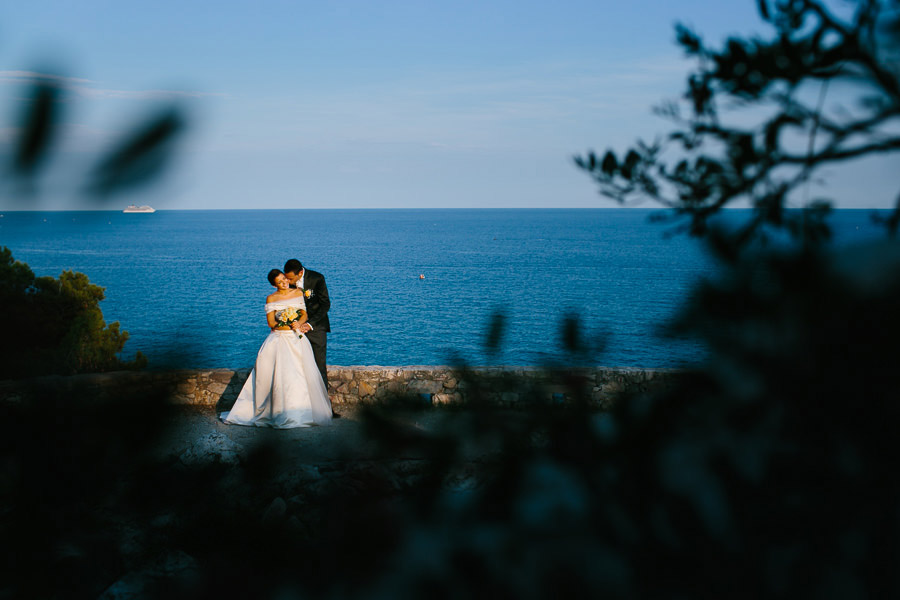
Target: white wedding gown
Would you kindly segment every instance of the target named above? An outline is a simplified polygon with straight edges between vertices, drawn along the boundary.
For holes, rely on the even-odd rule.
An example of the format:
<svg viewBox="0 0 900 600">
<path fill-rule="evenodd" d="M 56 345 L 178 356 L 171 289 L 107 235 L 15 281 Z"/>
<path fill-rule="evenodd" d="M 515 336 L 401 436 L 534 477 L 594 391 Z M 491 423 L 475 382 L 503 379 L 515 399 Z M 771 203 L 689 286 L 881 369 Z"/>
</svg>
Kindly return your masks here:
<svg viewBox="0 0 900 600">
<path fill-rule="evenodd" d="M 312 348 L 305 335 L 301 338 L 292 330 L 277 330 L 271 332 L 264 341 L 257 355 L 256 363 L 231 410 L 220 415 L 224 423 L 251 426 L 282 428 L 293 428 L 329 424 L 332 417 L 331 405 L 326 388 L 316 364 Z M 291 308 L 305 311 L 305 302 L 301 297 L 266 304 L 266 313 Z"/>
</svg>

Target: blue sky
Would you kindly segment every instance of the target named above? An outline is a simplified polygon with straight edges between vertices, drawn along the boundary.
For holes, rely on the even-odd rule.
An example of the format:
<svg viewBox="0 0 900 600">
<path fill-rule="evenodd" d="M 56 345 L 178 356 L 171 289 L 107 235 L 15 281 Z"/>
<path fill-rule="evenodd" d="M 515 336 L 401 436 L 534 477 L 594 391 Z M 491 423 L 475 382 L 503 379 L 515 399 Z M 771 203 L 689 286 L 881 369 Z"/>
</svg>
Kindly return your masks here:
<svg viewBox="0 0 900 600">
<path fill-rule="evenodd" d="M 52 175 L 45 183 L 40 208 L 73 207 L 70 173 L 79 172 L 142 115 L 173 101 L 185 109 L 190 123 L 173 168 L 162 181 L 138 195 L 120 198 L 165 208 L 576 207 L 613 207 L 572 164 L 572 156 L 590 149 L 625 148 L 639 137 L 650 139 L 670 126 L 651 112 L 653 106 L 680 94 L 689 66 L 674 43 L 673 25 L 678 20 L 693 26 L 712 42 L 731 34 L 763 31 L 753 0 L 511 1 L 480 2 L 394 1 L 201 2 L 193 0 L 145 2 L 43 0 L 39 2 L 8 2 L 0 6 L 0 145 L 15 136 L 16 109 L 31 73 L 51 73 L 67 78 L 66 131 Z M 853 177 L 834 178 L 827 189 L 845 206 L 890 207 L 897 192 L 891 162 L 880 160 L 859 166 Z M 2 196 L 0 209 L 19 205 Z"/>
</svg>

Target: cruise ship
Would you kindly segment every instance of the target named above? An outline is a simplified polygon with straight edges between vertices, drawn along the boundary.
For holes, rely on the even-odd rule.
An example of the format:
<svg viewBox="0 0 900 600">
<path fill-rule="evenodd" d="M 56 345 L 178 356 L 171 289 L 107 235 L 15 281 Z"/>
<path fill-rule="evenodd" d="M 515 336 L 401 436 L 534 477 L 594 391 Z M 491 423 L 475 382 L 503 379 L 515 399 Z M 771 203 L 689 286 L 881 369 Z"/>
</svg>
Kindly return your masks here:
<svg viewBox="0 0 900 600">
<path fill-rule="evenodd" d="M 122 211 L 125 213 L 154 213 L 155 209 L 147 205 L 139 206 L 132 204 L 127 207 Z"/>
</svg>

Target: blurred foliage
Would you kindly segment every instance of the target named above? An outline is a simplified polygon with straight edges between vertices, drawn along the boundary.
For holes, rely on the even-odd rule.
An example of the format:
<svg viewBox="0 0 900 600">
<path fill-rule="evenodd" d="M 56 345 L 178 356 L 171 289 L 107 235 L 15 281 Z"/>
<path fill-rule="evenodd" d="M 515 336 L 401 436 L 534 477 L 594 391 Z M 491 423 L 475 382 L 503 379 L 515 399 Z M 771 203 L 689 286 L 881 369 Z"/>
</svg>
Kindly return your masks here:
<svg viewBox="0 0 900 600">
<path fill-rule="evenodd" d="M 163 174 L 166 167 L 173 160 L 176 144 L 186 125 L 183 109 L 173 104 L 163 107 L 145 117 L 130 130 L 125 132 L 107 148 L 97 150 L 98 157 L 82 184 L 73 184 L 72 189 L 80 189 L 91 198 L 107 201 L 119 195 L 147 185 Z M 5 171 L 13 187 L 13 196 L 38 202 L 40 179 L 56 148 L 54 143 L 65 131 L 63 107 L 69 102 L 65 87 L 54 78 L 46 77 L 33 84 L 31 92 L 22 104 L 23 110 L 17 121 L 20 125 L 20 132 L 12 147 L 11 159 Z"/>
<path fill-rule="evenodd" d="M 25 110 L 20 120 L 24 125 L 22 133 L 13 157 L 12 172 L 20 177 L 23 181 L 33 178 L 37 172 L 40 165 L 46 156 L 57 127 L 59 107 L 59 89 L 54 85 L 44 82 L 40 82 L 34 86 L 30 102 L 25 104 Z"/>
<path fill-rule="evenodd" d="M 146 366 L 147 360 L 139 351 L 134 361 L 121 361 L 118 356 L 128 338 L 127 332 L 120 331 L 118 321 L 107 325 L 98 304 L 103 298 L 103 288 L 90 283 L 86 275 L 70 271 L 63 271 L 57 280 L 51 277 L 35 277 L 28 265 L 15 260 L 9 248 L 1 247 L 0 252 L 0 327 L 6 340 L 0 352 L 0 379 L 13 379 L 48 374 L 67 374 L 141 368 Z"/>
<path fill-rule="evenodd" d="M 784 228 L 806 243 L 818 243 L 830 236 L 825 217 L 831 201 L 823 198 L 807 199 L 808 186 L 823 170 L 858 158 L 900 151 L 900 137 L 895 126 L 900 115 L 900 6 L 896 0 L 860 0 L 844 3 L 854 9 L 852 18 L 844 22 L 821 0 L 757 0 L 761 17 L 775 30 L 769 39 L 731 37 L 720 50 L 707 46 L 699 35 L 681 24 L 677 28 L 677 40 L 688 56 L 697 59 L 697 69 L 689 75 L 684 99 L 689 108 L 686 115 L 682 103 L 670 102 L 658 110 L 677 126 L 663 141 L 640 142 L 621 156 L 609 149 L 602 157 L 591 152 L 574 160 L 598 182 L 601 193 L 622 203 L 649 198 L 673 210 L 664 217 L 684 221 L 679 228 L 698 236 L 707 232 L 709 218 L 725 207 L 746 200 L 755 212 L 740 234 L 743 242 L 764 236 L 766 227 Z M 857 93 L 855 105 L 826 113 L 823 109 L 829 86 L 846 84 Z M 900 196 L 895 211 L 885 223 L 892 234 L 900 221 Z M 756 126 L 729 123 L 749 120 L 732 118 L 736 109 L 745 111 Z"/>
<path fill-rule="evenodd" d="M 3 349 L 0 353 L 0 378 L 21 378 L 41 374 L 65 374 L 141 368 L 148 362 L 139 351 L 134 361 L 122 361 L 117 357 L 128 338 L 127 332 L 120 331 L 118 322 L 105 324 L 98 304 L 103 298 L 103 288 L 91 284 L 83 273 L 64 271 L 58 279 L 47 277 L 36 278 L 28 266 L 14 260 L 10 251 L 4 247 L 0 254 L 0 324 L 4 333 Z M 94 199 L 107 200 L 131 189 L 145 185 L 160 175 L 172 157 L 175 143 L 184 126 L 182 112 L 177 106 L 169 106 L 150 116 L 106 150 L 100 150 L 97 162 L 80 188 Z M 62 80 L 48 76 L 37 80 L 22 105 L 19 134 L 13 145 L 2 183 L 10 185 L 10 198 L 23 199 L 38 209 L 40 197 L 40 181 L 64 129 L 62 109 L 68 101 Z"/>
<path fill-rule="evenodd" d="M 610 411 L 596 411 L 577 368 L 549 367 L 550 386 L 510 373 L 485 374 L 459 365 L 458 374 L 470 400 L 463 406 L 441 409 L 425 406 L 416 393 L 362 409 L 368 447 L 330 461 L 300 458 L 275 436 L 260 436 L 241 460 L 187 461 L 184 456 L 153 455 L 165 415 L 164 393 L 153 404 L 139 403 L 153 389 L 134 389 L 139 411 L 115 400 L 106 405 L 48 388 L 41 403 L 0 404 L 0 437 L 6 445 L 4 490 L 16 490 L 5 500 L 0 533 L 27 537 L 29 553 L 18 553 L 3 580 L 10 597 L 94 597 L 106 588 L 108 597 L 214 598 L 247 595 L 260 598 L 457 598 L 490 595 L 502 598 L 588 597 L 631 598 L 845 598 L 896 597 L 900 591 L 896 566 L 900 553 L 900 488 L 895 471 L 899 347 L 900 251 L 894 242 L 837 256 L 823 250 L 724 250 L 721 242 L 712 251 L 722 260 L 719 275 L 700 286 L 672 327 L 707 344 L 712 358 L 666 385 L 619 398 Z M 561 357 L 578 354 L 580 326 L 574 316 L 560 325 Z M 516 394 L 518 410 L 494 404 L 497 392 Z M 499 324 L 484 339 L 496 348 L 504 344 Z M 427 428 L 416 425 L 424 410 L 439 414 Z M 207 436 L 224 436 L 218 426 L 208 425 Z"/>
<path fill-rule="evenodd" d="M 175 107 L 169 107 L 151 117 L 123 139 L 105 156 L 100 160 L 93 170 L 87 187 L 87 191 L 98 196 L 103 197 L 132 188 L 143 186 L 160 175 L 165 167 L 172 159 L 173 145 L 185 122 L 180 110 Z"/>
<path fill-rule="evenodd" d="M 35 388 L 32 402 L 0 401 L 0 535 L 17 549 L 0 567 L 0 598 L 223 598 L 470 598 L 859 598 L 900 597 L 900 490 L 895 467 L 900 316 L 900 252 L 895 242 L 839 252 L 814 243 L 767 249 L 745 243 L 766 226 L 789 227 L 808 242 L 827 238 L 824 203 L 799 216 L 783 210 L 787 197 L 819 167 L 857 155 L 894 150 L 897 138 L 875 132 L 897 109 L 897 94 L 873 46 L 886 13 L 896 2 L 860 2 L 854 22 L 842 25 L 816 1 L 759 1 L 761 14 L 778 29 L 772 42 L 732 40 L 722 52 L 709 51 L 690 31 L 680 30 L 680 43 L 704 65 L 689 83 L 694 113 L 681 135 L 671 136 L 686 152 L 719 142 L 726 158 L 703 155 L 674 169 L 657 162 L 657 149 L 643 146 L 621 160 L 613 155 L 580 159 L 608 194 L 623 200 L 640 191 L 664 201 L 706 240 L 720 264 L 715 276 L 696 288 L 670 330 L 699 339 L 708 348 L 709 362 L 686 368 L 675 384 L 620 398 L 608 412 L 590 409 L 590 391 L 572 364 L 598 364 L 603 345 L 584 338 L 575 314 L 559 323 L 560 358 L 549 367 L 550 387 L 508 372 L 484 375 L 457 362 L 469 403 L 443 412 L 434 428 L 417 427 L 423 398 L 403 395 L 363 411 L 369 446 L 332 462 L 287 461 L 288 448 L 265 435 L 238 461 L 159 455 L 159 441 L 174 416 L 163 391 L 136 385 L 127 402 L 98 400 L 93 389 Z M 801 81 L 843 78 L 852 74 L 877 86 L 868 116 L 835 124 L 793 95 Z M 716 98 L 769 99 L 786 115 L 746 135 L 717 123 Z M 705 223 L 715 211 L 743 195 L 754 200 L 757 218 L 742 231 L 720 232 Z M 47 289 L 6 252 L 0 266 L 8 294 L 25 294 Z M 792 128 L 822 131 L 827 141 L 796 157 L 780 146 L 781 133 Z M 499 355 L 507 323 L 498 313 L 484 339 L 488 353 Z M 64 278 L 82 304 L 98 299 L 98 289 L 74 275 Z M 491 400 L 506 391 L 523 409 L 498 408 Z M 776 160 L 797 167 L 790 175 L 775 171 Z M 205 440 L 228 441 L 216 425 Z M 52 310 L 27 323 L 52 321 Z"/>
</svg>

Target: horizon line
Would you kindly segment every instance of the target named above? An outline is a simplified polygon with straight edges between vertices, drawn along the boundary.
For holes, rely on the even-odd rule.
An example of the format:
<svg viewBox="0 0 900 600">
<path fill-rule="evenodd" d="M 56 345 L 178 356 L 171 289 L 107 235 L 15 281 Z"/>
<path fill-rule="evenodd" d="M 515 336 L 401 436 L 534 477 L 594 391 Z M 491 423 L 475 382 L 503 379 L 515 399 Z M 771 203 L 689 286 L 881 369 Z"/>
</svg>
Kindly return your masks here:
<svg viewBox="0 0 900 600">
<path fill-rule="evenodd" d="M 481 211 L 494 210 L 611 210 L 647 210 L 670 211 L 671 207 L 659 206 L 598 206 L 596 207 L 338 207 L 334 208 L 314 207 L 286 207 L 252 208 L 235 207 L 227 208 L 169 208 L 155 209 L 155 212 L 181 212 L 254 211 L 361 211 L 384 210 L 418 210 L 422 211 L 437 210 Z M 95 208 L 0 208 L 0 214 L 7 212 L 11 213 L 38 212 L 93 212 L 124 213 L 123 209 Z M 863 210 L 894 211 L 894 207 L 832 207 L 832 210 Z M 739 210 L 752 211 L 754 207 L 722 207 L 722 210 L 731 211 Z M 804 210 L 800 207 L 784 209 L 789 211 Z M 154 213 L 127 213 L 131 214 L 156 214 Z"/>
</svg>

